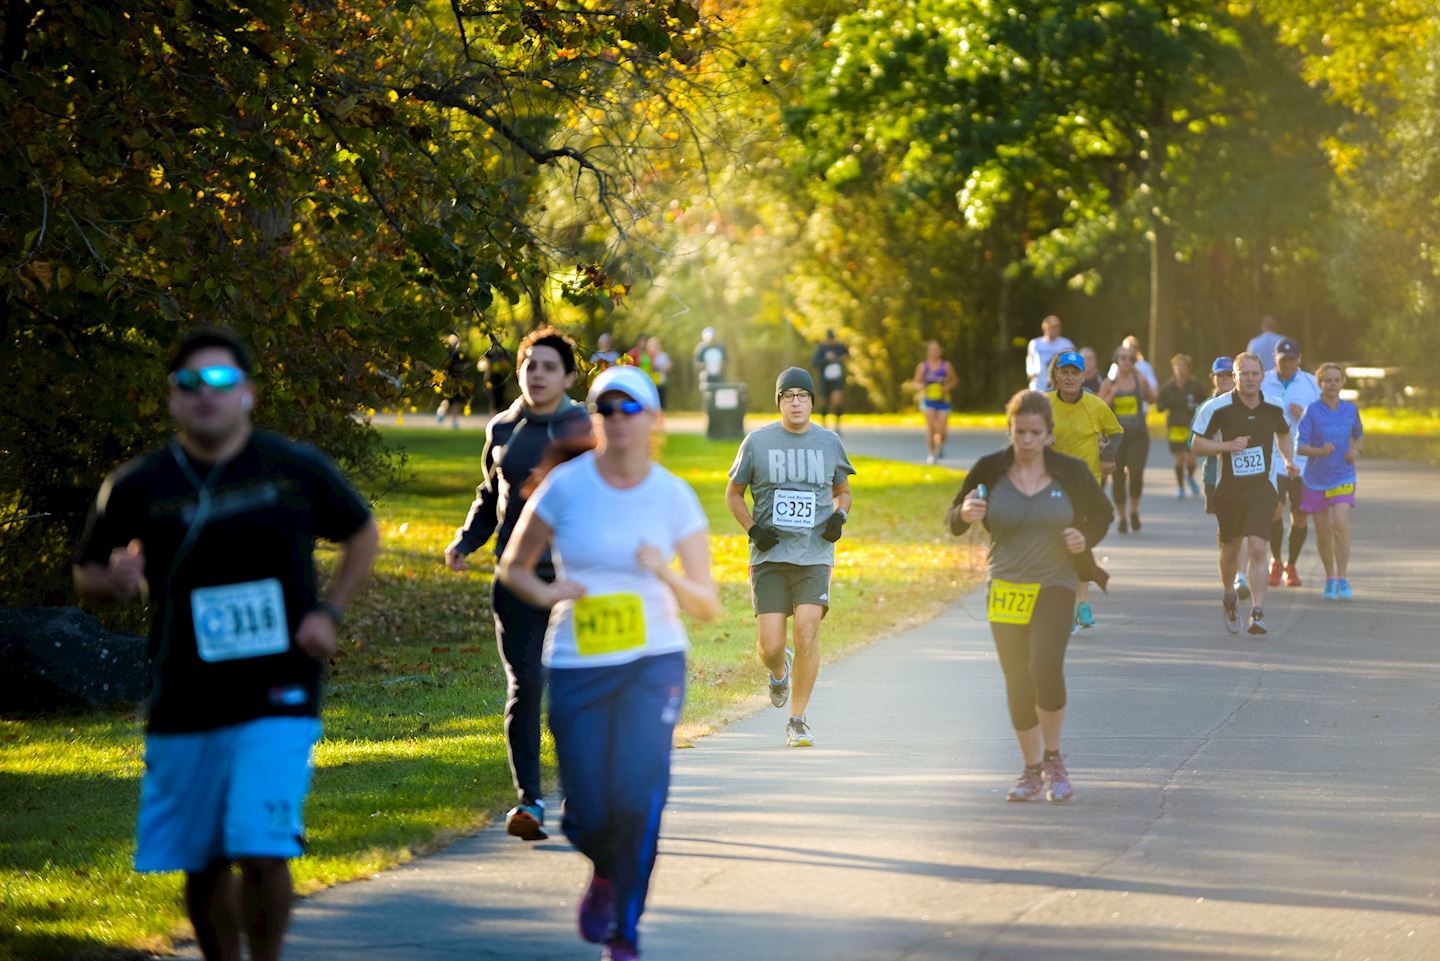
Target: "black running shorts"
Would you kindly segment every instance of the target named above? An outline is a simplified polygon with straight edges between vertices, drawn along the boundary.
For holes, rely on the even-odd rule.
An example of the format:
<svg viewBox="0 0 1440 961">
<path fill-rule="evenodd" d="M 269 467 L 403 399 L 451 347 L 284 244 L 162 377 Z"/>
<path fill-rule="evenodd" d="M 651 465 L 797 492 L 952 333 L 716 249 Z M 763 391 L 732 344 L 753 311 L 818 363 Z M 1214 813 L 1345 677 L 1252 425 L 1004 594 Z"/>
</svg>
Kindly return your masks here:
<svg viewBox="0 0 1440 961">
<path fill-rule="evenodd" d="M 1229 543 L 1245 536 L 1255 536 L 1268 539 L 1280 495 L 1267 483 L 1248 485 L 1237 494 L 1219 490 L 1213 500 L 1221 543 Z"/>
<path fill-rule="evenodd" d="M 828 612 L 831 573 L 832 569 L 829 565 L 799 565 L 776 562 L 763 562 L 751 567 L 752 605 L 755 614 L 776 613 L 793 614 L 795 607 L 805 604 L 818 605 Z"/>
</svg>

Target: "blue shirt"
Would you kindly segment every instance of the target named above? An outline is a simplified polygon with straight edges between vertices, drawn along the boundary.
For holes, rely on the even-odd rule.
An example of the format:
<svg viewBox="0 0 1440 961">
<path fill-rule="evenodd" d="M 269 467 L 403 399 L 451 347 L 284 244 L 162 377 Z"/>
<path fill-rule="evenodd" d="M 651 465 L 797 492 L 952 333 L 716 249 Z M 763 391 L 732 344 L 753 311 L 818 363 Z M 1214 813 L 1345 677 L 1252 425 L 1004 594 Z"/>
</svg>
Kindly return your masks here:
<svg viewBox="0 0 1440 961">
<path fill-rule="evenodd" d="M 1352 441 L 1364 436 L 1358 408 L 1353 402 L 1341 400 L 1333 411 L 1323 400 L 1313 403 L 1307 408 L 1297 429 L 1296 446 L 1323 447 L 1327 442 L 1335 445 L 1334 451 L 1326 457 L 1313 456 L 1308 459 L 1301 478 L 1307 487 L 1317 490 L 1326 490 L 1356 481 L 1355 465 L 1345 462 L 1345 454 L 1350 450 Z"/>
</svg>

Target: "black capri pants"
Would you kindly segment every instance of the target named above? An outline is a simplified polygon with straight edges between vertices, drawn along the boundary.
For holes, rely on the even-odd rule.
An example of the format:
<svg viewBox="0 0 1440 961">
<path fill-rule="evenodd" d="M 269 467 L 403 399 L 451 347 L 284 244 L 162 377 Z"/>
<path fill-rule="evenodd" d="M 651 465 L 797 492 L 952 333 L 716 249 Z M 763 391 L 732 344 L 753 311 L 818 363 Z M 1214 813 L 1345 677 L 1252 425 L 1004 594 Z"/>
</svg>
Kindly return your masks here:
<svg viewBox="0 0 1440 961">
<path fill-rule="evenodd" d="M 1116 466 L 1112 481 L 1113 500 L 1117 507 L 1122 507 L 1129 499 L 1138 499 L 1143 491 L 1143 475 L 1150 448 L 1150 437 L 1146 429 L 1125 430 L 1117 453 Z"/>
<path fill-rule="evenodd" d="M 1066 689 L 1063 671 L 1063 662 L 1074 619 L 1076 593 L 1072 587 L 1045 586 L 1038 593 L 1030 625 L 1016 625 L 991 622 L 990 627 L 1005 680 L 1008 706 L 1012 724 L 1016 731 L 1027 731 L 1040 723 L 1035 709 L 1058 711 L 1066 706 Z"/>
</svg>

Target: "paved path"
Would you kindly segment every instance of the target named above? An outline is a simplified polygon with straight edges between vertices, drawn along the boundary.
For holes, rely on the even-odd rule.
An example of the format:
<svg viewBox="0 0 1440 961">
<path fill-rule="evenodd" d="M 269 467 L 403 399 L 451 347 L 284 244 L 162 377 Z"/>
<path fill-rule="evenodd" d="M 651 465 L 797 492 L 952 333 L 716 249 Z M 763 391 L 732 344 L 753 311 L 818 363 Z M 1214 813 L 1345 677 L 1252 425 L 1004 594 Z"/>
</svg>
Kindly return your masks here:
<svg viewBox="0 0 1440 961">
<path fill-rule="evenodd" d="M 953 605 L 937 619 L 825 668 L 810 715 L 820 741 L 809 752 L 784 749 L 781 712 L 764 710 L 676 755 L 675 786 L 642 935 L 645 957 L 667 961 L 926 961 L 952 958 L 1003 961 L 1203 961 L 1250 958 L 1430 961 L 1440 957 L 1440 677 L 1435 648 L 1435 584 L 1440 582 L 1440 485 L 1433 470 L 1366 462 L 1353 579 L 1358 601 L 1321 604 L 1313 584 L 1324 581 L 1312 546 L 1302 561 L 1304 589 L 1278 590 L 1267 607 L 1273 634 L 1263 641 L 1229 637 L 1221 629 L 1212 524 L 1194 501 L 1172 501 L 1163 445 L 1156 445 L 1143 533 L 1106 540 L 1113 592 L 1096 603 L 1100 626 L 1074 641 L 1068 662 L 1070 708 L 1065 740 L 1078 797 L 1068 806 L 1006 804 L 1002 798 L 1018 767 L 997 667 L 975 595 Z M 490 829 L 428 859 L 306 900 L 297 912 L 288 961 L 363 958 L 373 961 L 582 961 L 598 954 L 573 936 L 573 906 L 587 875 L 582 859 L 558 839 L 528 847 Z M 907 443 L 924 454 L 920 437 L 870 436 L 857 430 L 846 436 L 856 452 L 881 453 Z"/>
</svg>

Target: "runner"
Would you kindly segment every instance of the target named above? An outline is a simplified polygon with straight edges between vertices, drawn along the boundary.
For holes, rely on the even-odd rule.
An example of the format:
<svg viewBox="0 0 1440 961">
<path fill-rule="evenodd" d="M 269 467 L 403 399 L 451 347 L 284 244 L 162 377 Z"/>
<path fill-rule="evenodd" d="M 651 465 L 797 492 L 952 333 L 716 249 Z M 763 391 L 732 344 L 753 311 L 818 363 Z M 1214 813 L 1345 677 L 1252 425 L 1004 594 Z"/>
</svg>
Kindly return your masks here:
<svg viewBox="0 0 1440 961">
<path fill-rule="evenodd" d="M 1266 590 L 1264 538 L 1279 501 L 1270 466 L 1277 448 L 1290 477 L 1299 473 L 1293 461 L 1293 441 L 1283 411 L 1259 392 L 1263 371 L 1257 356 L 1242 352 L 1234 363 L 1238 385 L 1232 392 L 1212 398 L 1200 407 L 1192 428 L 1191 447 L 1200 455 L 1218 455 L 1220 468 L 1214 501 L 1220 544 L 1219 564 L 1226 630 L 1237 635 L 1241 628 L 1234 582 L 1239 566 L 1242 543 L 1248 548 L 1252 600 L 1248 633 L 1263 636 L 1267 631 L 1263 608 Z"/>
<path fill-rule="evenodd" d="M 651 459 L 651 436 L 658 419 L 659 397 L 652 379 L 635 367 L 619 366 L 599 374 L 587 394 L 596 414 L 599 447 L 553 469 L 531 496 L 500 561 L 498 575 L 506 587 L 531 606 L 552 610 L 543 658 L 550 671 L 550 719 L 565 799 L 562 831 L 593 866 L 593 875 L 579 908 L 579 931 L 585 941 L 604 944 L 602 959 L 625 961 L 638 957 L 637 925 L 646 899 L 669 782 L 672 735 L 684 698 L 688 641 L 680 612 L 706 622 L 719 615 L 719 594 L 711 574 L 707 519 L 692 488 Z M 538 571 L 548 548 L 553 553 L 557 579 L 548 583 Z M 680 571 L 670 566 L 678 554 Z"/>
<path fill-rule="evenodd" d="M 825 341 L 816 346 L 810 365 L 820 374 L 821 392 L 821 425 L 834 412 L 834 431 L 839 434 L 843 410 L 849 352 L 848 347 L 839 343 L 833 330 L 828 330 Z"/>
<path fill-rule="evenodd" d="M 1269 586 L 1279 586 L 1282 580 L 1287 587 L 1303 586 L 1295 567 L 1308 534 L 1308 517 L 1301 507 L 1303 484 L 1298 476 L 1287 477 L 1277 464 L 1274 477 L 1281 504 L 1276 510 L 1269 534 L 1272 559 L 1268 579 Z M 1301 345 L 1293 338 L 1281 338 L 1275 345 L 1275 368 L 1266 373 L 1261 384 L 1261 390 L 1271 402 L 1282 408 L 1293 435 L 1306 409 L 1322 396 L 1315 377 L 1300 368 Z M 1286 564 L 1281 565 L 1281 548 L 1284 541 L 1283 507 L 1288 501 L 1291 524 Z M 1303 473 L 1307 459 L 1297 454 L 1294 461 Z"/>
<path fill-rule="evenodd" d="M 1052 404 L 1054 427 L 1053 445 L 1056 450 L 1085 462 L 1096 482 L 1103 487 L 1104 477 L 1114 472 L 1116 455 L 1124 429 L 1108 405 L 1083 388 L 1085 361 L 1081 353 L 1069 351 L 1056 356 L 1048 379 L 1057 388 L 1048 394 Z M 1077 599 L 1074 622 L 1076 628 L 1093 628 L 1096 622 L 1088 598 L 1088 581 L 1079 579 L 1076 588 Z"/>
<path fill-rule="evenodd" d="M 1138 533 L 1141 529 L 1139 514 L 1140 499 L 1143 492 L 1144 470 L 1150 447 L 1150 441 L 1146 419 L 1146 402 L 1155 403 L 1156 392 L 1150 381 L 1136 369 L 1137 354 L 1133 349 L 1123 346 L 1115 353 L 1115 368 L 1110 378 L 1102 387 L 1098 397 L 1110 405 L 1125 432 L 1116 459 L 1116 468 L 1112 478 L 1112 494 L 1118 519 L 1117 528 L 1121 534 L 1133 530 Z M 1129 505 L 1128 525 L 1126 515 L 1127 493 Z"/>
<path fill-rule="evenodd" d="M 933 340 L 928 343 L 926 359 L 916 366 L 913 382 L 921 398 L 921 404 L 926 420 L 927 464 L 935 464 L 944 457 L 944 447 L 948 426 L 948 418 L 951 408 L 948 397 L 958 384 L 958 378 L 953 367 L 943 359 L 939 341 Z"/>
<path fill-rule="evenodd" d="M 378 547 L 378 531 L 366 504 L 329 460 L 314 448 L 250 427 L 256 396 L 249 353 L 229 332 L 202 330 L 188 334 L 170 355 L 170 408 L 177 430 L 172 442 L 125 465 L 105 479 L 78 550 L 73 576 L 83 598 L 106 601 L 132 600 L 148 585 L 153 683 L 149 704 L 134 867 L 141 872 L 185 871 L 185 902 L 202 954 L 209 961 L 240 958 L 242 932 L 256 961 L 278 960 L 294 896 L 288 861 L 302 854 L 302 807 L 309 788 L 311 748 L 320 733 L 319 704 L 323 664 L 335 651 L 344 608 L 365 580 Z M 325 597 L 319 595 L 313 551 L 316 536 L 342 545 Z"/>
<path fill-rule="evenodd" d="M 1354 594 L 1347 578 L 1350 547 L 1350 515 L 1355 503 L 1356 463 L 1360 456 L 1363 443 L 1363 427 L 1356 404 L 1339 398 L 1346 379 L 1343 368 L 1339 364 L 1325 363 L 1316 372 L 1322 393 L 1320 400 L 1310 405 L 1301 419 L 1297 432 L 1298 453 L 1308 458 L 1302 477 L 1302 510 L 1315 517 L 1317 546 L 1326 574 L 1326 585 L 1322 598 L 1334 600 L 1351 600 Z"/>
<path fill-rule="evenodd" d="M 1141 350 L 1140 339 L 1134 335 L 1127 335 L 1122 341 L 1120 349 L 1129 351 L 1135 355 L 1134 369 L 1149 383 L 1152 390 L 1158 392 L 1159 383 L 1153 367 L 1148 361 Z M 1113 362 L 1108 372 L 1107 379 L 1114 381 L 1119 369 L 1118 360 Z"/>
<path fill-rule="evenodd" d="M 546 325 L 529 333 L 518 348 L 521 397 L 505 412 L 489 420 L 481 461 L 482 481 L 464 522 L 443 554 L 448 568 L 458 573 L 468 570 L 465 558 L 495 536 L 495 555 L 502 556 L 526 502 L 525 489 L 533 474 L 549 456 L 588 448 L 592 443 L 588 410 L 565 395 L 576 379 L 575 346 L 554 327 Z M 518 802 L 506 815 L 506 832 L 527 841 L 545 840 L 543 791 L 541 779 L 541 706 L 544 684 L 541 656 L 550 611 L 527 605 L 497 579 L 492 579 L 491 600 L 498 651 L 506 673 L 508 694 L 505 709 L 506 748 Z M 536 575 L 546 583 L 555 579 L 555 569 L 547 553 L 536 561 Z"/>
<path fill-rule="evenodd" d="M 1053 358 L 1061 353 L 1075 349 L 1073 342 L 1061 335 L 1061 319 L 1057 316 L 1051 315 L 1042 319 L 1042 336 L 1030 340 L 1027 345 L 1026 362 L 1026 374 L 1032 390 L 1043 391 L 1051 387 L 1047 379 L 1048 372 Z"/>
<path fill-rule="evenodd" d="M 1097 359 L 1093 347 L 1085 346 L 1078 350 L 1085 362 L 1085 367 L 1083 385 L 1086 390 L 1098 395 L 1101 387 L 1105 382 L 1105 378 L 1099 372 Z"/>
<path fill-rule="evenodd" d="M 953 535 L 963 535 L 973 523 L 982 522 L 990 533 L 988 607 L 991 630 L 1005 680 L 1010 718 L 1022 753 L 1024 769 L 1007 796 L 1010 801 L 1031 801 L 1045 795 L 1051 802 L 1067 802 L 1074 795 L 1060 744 L 1066 698 L 1063 664 L 1075 604 L 1074 581 L 1095 581 L 1104 589 L 1109 576 L 1095 564 L 1091 549 L 1104 537 L 1113 514 L 1103 492 L 1085 463 L 1046 447 L 1055 429 L 1050 402 L 1041 392 L 1020 391 L 1006 405 L 1011 445 L 979 460 L 967 476 L 946 518 Z"/>
<path fill-rule="evenodd" d="M 1195 479 L 1196 459 L 1189 447 L 1190 427 L 1199 404 L 1206 399 L 1203 383 L 1191 376 L 1191 361 L 1189 355 L 1177 354 L 1171 360 L 1173 377 L 1159 389 L 1156 406 L 1159 411 L 1167 413 L 1167 438 L 1170 451 L 1174 459 L 1174 467 L 1177 484 L 1177 500 L 1184 499 L 1187 480 L 1192 496 L 1199 497 L 1200 491 Z"/>
<path fill-rule="evenodd" d="M 770 673 L 768 688 L 772 704 L 779 709 L 794 697 L 785 732 L 788 747 L 811 747 L 814 738 L 805 715 L 820 666 L 820 625 L 830 606 L 830 583 L 836 543 L 840 538 L 852 501 L 848 477 L 855 473 L 838 435 L 810 421 L 815 398 L 813 381 L 806 370 L 792 366 L 777 377 L 776 396 L 782 419 L 748 434 L 742 442 L 729 473 L 726 500 L 731 513 L 750 538 L 752 603 L 757 623 L 757 652 Z M 793 615 L 793 648 L 786 647 L 786 620 Z M 744 497 L 748 487 L 753 501 L 753 514 Z"/>
<path fill-rule="evenodd" d="M 1214 498 L 1219 476 L 1219 458 L 1215 454 L 1199 457 L 1201 464 L 1205 509 L 1208 514 L 1215 514 Z M 1212 397 L 1229 393 L 1235 387 L 1233 358 L 1221 356 L 1213 361 L 1211 371 Z M 1233 585 L 1239 600 L 1250 599 L 1250 590 L 1246 574 L 1242 570 L 1237 572 Z M 1244 548 L 1241 557 L 1248 557 L 1248 548 Z"/>
<path fill-rule="evenodd" d="M 447 415 L 452 416 L 452 429 L 459 429 L 461 414 L 467 414 L 474 386 L 469 377 L 470 362 L 462 347 L 459 335 L 452 333 L 446 337 L 447 356 L 442 368 L 444 380 L 441 386 L 442 398 L 436 413 L 437 423 L 443 423 Z"/>
</svg>

